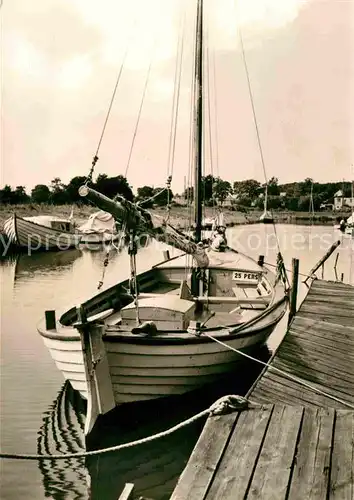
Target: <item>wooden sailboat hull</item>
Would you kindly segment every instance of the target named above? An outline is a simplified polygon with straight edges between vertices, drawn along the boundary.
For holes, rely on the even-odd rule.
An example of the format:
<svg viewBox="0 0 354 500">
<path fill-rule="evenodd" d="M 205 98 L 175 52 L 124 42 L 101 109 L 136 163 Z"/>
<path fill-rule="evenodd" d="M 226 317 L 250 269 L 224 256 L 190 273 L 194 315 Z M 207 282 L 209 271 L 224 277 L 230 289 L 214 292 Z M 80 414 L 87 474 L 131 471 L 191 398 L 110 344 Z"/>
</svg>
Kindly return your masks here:
<svg viewBox="0 0 354 500">
<path fill-rule="evenodd" d="M 80 240 L 80 236 L 72 232 L 63 232 L 44 226 L 14 215 L 4 223 L 4 232 L 13 244 L 30 251 L 45 250 L 65 250 L 78 244 Z"/>
<path fill-rule="evenodd" d="M 243 356 L 205 337 L 195 337 L 191 335 L 189 340 L 178 343 L 162 339 L 137 338 L 136 340 L 123 341 L 118 338 L 105 338 L 104 343 L 116 405 L 157 398 L 184 393 L 213 382 L 236 369 L 245 360 Z M 83 398 L 87 398 L 87 383 L 82 348 L 80 338 L 76 330 L 70 327 L 65 327 L 52 334 L 41 323 L 39 330 L 48 349 L 59 370 L 63 373 L 65 379 L 69 381 L 73 388 L 79 391 Z M 280 300 L 278 305 L 257 323 L 234 335 L 221 335 L 218 330 L 207 332 L 223 340 L 229 347 L 251 353 L 265 343 L 285 311 L 285 302 Z"/>
</svg>

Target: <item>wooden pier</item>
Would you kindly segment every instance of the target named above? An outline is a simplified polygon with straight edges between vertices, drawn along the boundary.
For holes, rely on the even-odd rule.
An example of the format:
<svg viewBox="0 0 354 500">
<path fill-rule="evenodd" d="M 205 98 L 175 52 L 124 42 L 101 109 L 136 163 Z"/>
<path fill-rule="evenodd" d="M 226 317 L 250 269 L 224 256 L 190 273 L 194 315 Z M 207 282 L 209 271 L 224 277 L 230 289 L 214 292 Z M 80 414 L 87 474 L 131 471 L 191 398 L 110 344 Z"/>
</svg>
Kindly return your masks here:
<svg viewBox="0 0 354 500">
<path fill-rule="evenodd" d="M 332 399 L 301 385 L 294 380 L 290 380 L 275 370 L 267 368 L 263 371 L 248 394 L 250 400 L 261 403 L 278 403 L 319 407 L 348 408 L 340 400 L 354 405 L 354 287 L 343 283 L 314 280 L 306 297 L 295 316 L 283 340 L 271 360 L 271 366 L 290 374 L 337 399 Z"/>
<path fill-rule="evenodd" d="M 249 402 L 249 409 L 209 417 L 201 435 L 172 495 L 171 500 L 241 500 L 245 499 L 278 500 L 354 500 L 354 287 L 341 283 L 316 280 L 311 283 L 309 292 L 292 321 L 284 338 L 271 360 L 271 366 L 287 373 L 303 382 L 292 380 L 271 368 L 266 367 L 247 395 Z"/>
</svg>

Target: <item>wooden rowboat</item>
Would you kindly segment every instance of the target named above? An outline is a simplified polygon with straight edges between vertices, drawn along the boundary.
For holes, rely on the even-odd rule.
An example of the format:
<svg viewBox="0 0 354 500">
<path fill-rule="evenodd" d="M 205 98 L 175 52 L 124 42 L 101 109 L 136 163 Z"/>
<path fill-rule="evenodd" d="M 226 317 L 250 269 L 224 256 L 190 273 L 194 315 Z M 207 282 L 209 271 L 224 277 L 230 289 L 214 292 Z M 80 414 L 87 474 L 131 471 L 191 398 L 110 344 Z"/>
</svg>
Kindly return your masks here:
<svg viewBox="0 0 354 500">
<path fill-rule="evenodd" d="M 156 329 L 149 331 L 137 326 L 135 305 L 132 296 L 128 293 L 129 281 L 124 281 L 98 294 L 83 304 L 87 319 L 86 326 L 79 327 L 76 307 L 66 311 L 56 323 L 42 321 L 37 328 L 58 368 L 75 389 L 90 402 L 86 424 L 86 434 L 90 432 L 99 413 L 105 413 L 117 405 L 184 393 L 216 380 L 229 372 L 233 372 L 244 358 L 232 349 L 251 352 L 264 344 L 285 312 L 287 303 L 282 283 L 276 282 L 275 274 L 244 255 L 229 249 L 224 253 L 208 252 L 210 263 L 207 272 L 208 292 L 197 297 L 191 296 L 189 290 L 190 274 L 185 281 L 186 256 L 168 260 L 137 276 L 140 291 L 138 299 L 140 324 L 152 322 Z M 205 334 L 213 336 L 227 345 L 220 345 Z M 91 402 L 101 400 L 100 409 Z"/>
<path fill-rule="evenodd" d="M 80 240 L 80 236 L 75 231 L 74 226 L 69 219 L 62 218 L 44 215 L 29 217 L 20 217 L 15 214 L 4 222 L 4 232 L 12 243 L 31 252 L 39 250 L 66 250 L 78 244 Z"/>
</svg>

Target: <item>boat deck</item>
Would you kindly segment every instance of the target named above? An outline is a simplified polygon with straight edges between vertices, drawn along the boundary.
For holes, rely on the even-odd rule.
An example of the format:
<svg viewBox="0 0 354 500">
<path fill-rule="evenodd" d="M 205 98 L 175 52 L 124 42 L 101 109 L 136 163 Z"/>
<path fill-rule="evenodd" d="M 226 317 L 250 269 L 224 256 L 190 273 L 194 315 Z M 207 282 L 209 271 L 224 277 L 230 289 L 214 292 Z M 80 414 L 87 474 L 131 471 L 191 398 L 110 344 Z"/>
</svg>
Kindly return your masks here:
<svg viewBox="0 0 354 500">
<path fill-rule="evenodd" d="M 354 456 L 353 451 L 354 429 L 354 412 L 346 410 L 296 407 L 288 405 L 273 404 L 255 406 L 247 410 L 226 415 L 210 417 L 182 475 L 172 495 L 171 500 L 249 500 L 253 499 L 272 500 L 352 500 L 354 496 Z"/>
</svg>

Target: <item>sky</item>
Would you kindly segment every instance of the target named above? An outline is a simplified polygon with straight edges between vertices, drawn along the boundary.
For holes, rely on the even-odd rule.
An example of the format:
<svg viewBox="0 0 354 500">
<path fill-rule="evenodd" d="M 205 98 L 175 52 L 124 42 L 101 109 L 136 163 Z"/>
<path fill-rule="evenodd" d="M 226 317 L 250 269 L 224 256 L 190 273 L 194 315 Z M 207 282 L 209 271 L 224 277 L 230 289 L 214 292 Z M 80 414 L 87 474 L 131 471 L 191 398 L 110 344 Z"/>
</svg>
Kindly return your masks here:
<svg viewBox="0 0 354 500">
<path fill-rule="evenodd" d="M 48 184 L 55 176 L 66 182 L 76 175 L 87 175 L 98 145 L 118 74 L 122 70 L 111 112 L 99 150 L 95 174 L 126 175 L 133 188 L 145 185 L 164 186 L 168 175 L 172 172 L 172 191 L 181 192 L 190 175 L 190 144 L 194 33 L 196 1 L 189 0 L 4 0 L 1 7 L 2 39 L 1 146 L 1 184 L 24 185 L 29 190 L 39 183 Z M 300 181 L 309 176 L 320 182 L 348 179 L 354 176 L 354 81 L 354 0 L 204 0 L 204 63 L 205 174 L 212 173 L 230 181 L 252 178 L 265 182 L 240 41 L 242 37 L 252 96 L 267 177 L 277 176 L 280 182 Z M 179 103 L 175 142 L 171 138 L 176 67 L 181 52 Z"/>
</svg>

